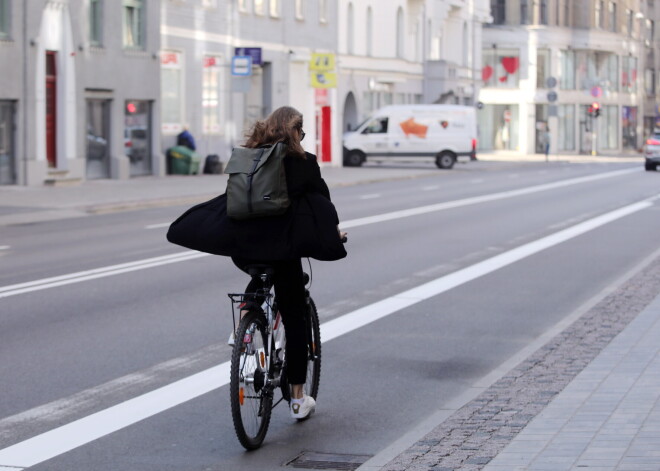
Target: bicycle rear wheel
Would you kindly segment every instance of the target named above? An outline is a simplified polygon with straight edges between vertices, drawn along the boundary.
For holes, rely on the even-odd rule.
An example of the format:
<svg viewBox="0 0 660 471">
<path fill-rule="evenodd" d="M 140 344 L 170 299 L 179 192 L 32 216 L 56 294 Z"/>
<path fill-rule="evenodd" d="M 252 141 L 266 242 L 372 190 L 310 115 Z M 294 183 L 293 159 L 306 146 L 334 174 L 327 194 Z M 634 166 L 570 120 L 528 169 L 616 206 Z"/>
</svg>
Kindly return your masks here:
<svg viewBox="0 0 660 471">
<path fill-rule="evenodd" d="M 272 408 L 272 392 L 265 388 L 268 374 L 268 351 L 266 321 L 262 312 L 251 311 L 245 315 L 239 324 L 235 339 L 232 355 L 230 375 L 230 393 L 232 417 L 235 430 L 239 442 L 248 450 L 256 449 L 261 445 L 266 435 L 270 420 Z"/>
<path fill-rule="evenodd" d="M 318 313 L 314 302 L 310 296 L 309 300 L 307 322 L 308 349 L 307 380 L 304 387 L 305 394 L 316 399 L 318 394 L 320 380 L 321 366 L 321 344 L 320 327 Z"/>
</svg>

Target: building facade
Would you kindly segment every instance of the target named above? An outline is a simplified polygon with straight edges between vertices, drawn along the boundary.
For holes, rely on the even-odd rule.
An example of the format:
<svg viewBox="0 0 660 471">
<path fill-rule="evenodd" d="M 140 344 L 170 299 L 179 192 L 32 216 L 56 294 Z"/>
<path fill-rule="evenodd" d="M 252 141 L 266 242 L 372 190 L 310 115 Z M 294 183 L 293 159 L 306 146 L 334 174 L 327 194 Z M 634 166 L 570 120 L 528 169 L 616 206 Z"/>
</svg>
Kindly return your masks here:
<svg viewBox="0 0 660 471">
<path fill-rule="evenodd" d="M 323 101 L 319 100 L 310 79 L 310 65 L 313 53 L 333 53 L 337 38 L 337 3 L 330 0 L 238 0 L 162 0 L 162 127 L 163 139 L 161 148 L 163 152 L 174 143 L 177 134 L 185 124 L 196 138 L 199 153 L 203 155 L 218 154 L 223 162 L 228 160 L 232 147 L 244 142 L 245 133 L 256 120 L 266 117 L 272 110 L 285 105 L 293 106 L 303 113 L 306 137 L 302 145 L 309 151 L 318 154 L 323 161 L 340 163 L 340 153 L 328 145 L 324 153 L 321 147 L 321 116 L 333 122 L 335 93 L 330 89 L 323 94 Z M 250 70 L 239 67 L 244 62 L 237 62 L 234 56 L 251 57 Z"/>
<path fill-rule="evenodd" d="M 490 20 L 488 0 L 394 0 L 385 2 L 373 0 L 355 1 L 339 0 L 339 42 L 337 46 L 340 69 L 338 93 L 343 108 L 342 127 L 344 131 L 352 129 L 372 112 L 381 107 L 392 104 L 446 103 L 471 105 L 475 103 L 480 83 L 475 77 L 481 69 L 481 40 L 482 24 Z"/>
<path fill-rule="evenodd" d="M 126 178 L 139 175 L 161 174 L 164 170 L 159 150 L 160 134 L 159 113 L 156 106 L 160 98 L 158 52 L 160 48 L 160 6 L 158 0 L 30 0 L 0 0 L 0 97 L 0 184 L 34 185 L 52 182 L 102 178 Z"/>
<path fill-rule="evenodd" d="M 480 150 L 504 150 L 525 153 L 543 152 L 549 139 L 551 153 L 620 154 L 637 152 L 655 118 L 656 63 L 655 12 L 652 1 L 630 0 L 491 0 L 492 23 L 484 29 L 483 39 L 480 101 L 483 105 L 479 112 Z"/>
</svg>

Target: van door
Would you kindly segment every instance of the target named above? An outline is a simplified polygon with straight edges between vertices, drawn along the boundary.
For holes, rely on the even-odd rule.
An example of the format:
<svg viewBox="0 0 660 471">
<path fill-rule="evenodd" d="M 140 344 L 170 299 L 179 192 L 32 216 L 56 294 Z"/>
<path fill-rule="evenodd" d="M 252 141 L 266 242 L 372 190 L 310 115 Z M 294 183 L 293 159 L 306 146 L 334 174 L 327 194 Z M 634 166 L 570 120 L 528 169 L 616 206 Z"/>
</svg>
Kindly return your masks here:
<svg viewBox="0 0 660 471">
<path fill-rule="evenodd" d="M 389 121 L 387 117 L 377 117 L 369 121 L 364 129 L 360 132 L 362 139 L 364 152 L 369 156 L 372 155 L 387 155 L 389 151 L 388 122 Z"/>
</svg>

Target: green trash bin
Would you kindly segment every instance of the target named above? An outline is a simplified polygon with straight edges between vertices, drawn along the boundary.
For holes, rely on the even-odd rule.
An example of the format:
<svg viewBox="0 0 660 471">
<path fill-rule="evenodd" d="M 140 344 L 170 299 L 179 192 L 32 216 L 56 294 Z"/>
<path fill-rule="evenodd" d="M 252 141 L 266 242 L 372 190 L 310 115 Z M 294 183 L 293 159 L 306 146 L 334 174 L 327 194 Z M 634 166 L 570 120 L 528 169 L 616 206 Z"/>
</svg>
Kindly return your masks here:
<svg viewBox="0 0 660 471">
<path fill-rule="evenodd" d="M 184 146 L 177 146 L 170 148 L 167 152 L 169 174 L 185 175 L 198 174 L 201 160 L 201 155 Z"/>
</svg>

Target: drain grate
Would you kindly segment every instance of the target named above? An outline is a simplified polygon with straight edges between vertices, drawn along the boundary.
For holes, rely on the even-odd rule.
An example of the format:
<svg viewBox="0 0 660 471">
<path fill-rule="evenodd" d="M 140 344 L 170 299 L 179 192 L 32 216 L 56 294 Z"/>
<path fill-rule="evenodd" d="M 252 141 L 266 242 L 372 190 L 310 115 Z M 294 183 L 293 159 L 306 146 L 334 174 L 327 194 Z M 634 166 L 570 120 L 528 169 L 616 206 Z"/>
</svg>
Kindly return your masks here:
<svg viewBox="0 0 660 471">
<path fill-rule="evenodd" d="M 288 467 L 307 469 L 335 470 L 346 471 L 354 471 L 373 456 L 369 455 L 339 454 L 328 453 L 307 452 L 303 452 L 294 459 L 284 465 Z"/>
</svg>

